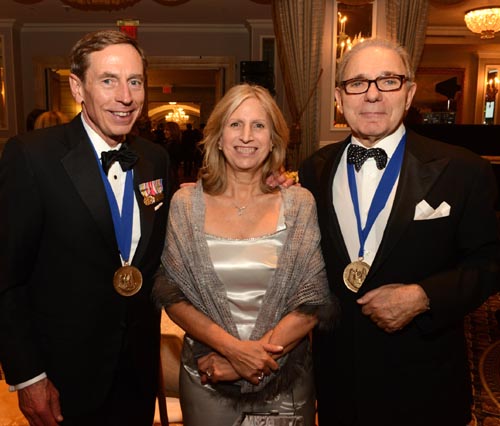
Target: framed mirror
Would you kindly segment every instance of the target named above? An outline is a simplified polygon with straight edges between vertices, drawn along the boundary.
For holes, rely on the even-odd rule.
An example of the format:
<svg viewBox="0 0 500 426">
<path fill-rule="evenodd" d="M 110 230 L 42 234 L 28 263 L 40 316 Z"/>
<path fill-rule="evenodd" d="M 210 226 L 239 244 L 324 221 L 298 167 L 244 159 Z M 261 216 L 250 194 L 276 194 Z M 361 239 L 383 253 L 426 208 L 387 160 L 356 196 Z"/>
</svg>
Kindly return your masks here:
<svg viewBox="0 0 500 426">
<path fill-rule="evenodd" d="M 477 69 L 477 78 L 475 104 L 474 119 L 474 124 L 489 125 L 500 125 L 500 96 L 498 93 L 500 86 L 500 56 L 498 52 L 489 51 L 481 52 L 477 53 L 478 60 Z"/>
<path fill-rule="evenodd" d="M 483 124 L 487 125 L 500 124 L 499 115 L 499 99 L 498 92 L 500 84 L 500 73 L 499 75 L 500 66 L 494 65 L 487 65 L 485 71 L 484 95 Z"/>
</svg>

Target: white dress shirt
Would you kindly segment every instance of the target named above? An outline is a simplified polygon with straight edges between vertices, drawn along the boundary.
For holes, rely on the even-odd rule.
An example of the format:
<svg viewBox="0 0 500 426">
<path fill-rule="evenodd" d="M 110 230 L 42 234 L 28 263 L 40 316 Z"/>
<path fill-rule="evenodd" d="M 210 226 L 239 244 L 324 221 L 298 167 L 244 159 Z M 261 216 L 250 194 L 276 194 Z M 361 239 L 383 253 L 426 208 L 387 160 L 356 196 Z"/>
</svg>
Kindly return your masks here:
<svg viewBox="0 0 500 426">
<path fill-rule="evenodd" d="M 121 168 L 120 164 L 116 161 L 111 166 L 108 172 L 108 180 L 115 196 L 120 213 L 121 213 L 123 201 L 123 195 L 125 187 L 126 173 Z M 140 223 L 140 214 L 137 200 L 134 192 L 132 237 L 130 253 L 130 259 L 122 259 L 122 265 L 126 260 L 131 264 L 134 255 L 141 236 Z M 119 143 L 115 148 L 111 148 L 85 121 L 82 115 L 82 121 L 97 154 L 101 161 L 101 152 L 114 149 L 118 150 L 122 146 Z"/>
<path fill-rule="evenodd" d="M 351 261 L 359 260 L 360 243 L 355 213 L 349 186 L 347 170 L 347 148 L 343 154 L 334 177 L 332 190 L 333 198 L 333 205 L 338 218 L 344 241 Z M 379 170 L 373 157 L 369 157 L 358 172 L 355 171 L 356 184 L 358 195 L 359 207 L 362 229 L 365 226 L 369 209 L 374 195 L 385 169 Z M 365 241 L 363 259 L 368 265 L 372 264 L 383 236 L 392 207 L 399 179 L 399 175 L 390 193 L 386 204 L 376 219 Z M 374 147 L 385 149 L 388 156 L 388 163 L 392 157 L 401 139 L 405 133 L 405 129 L 402 124 L 395 132 L 378 142 Z M 358 145 L 362 145 L 356 138 L 352 137 L 351 142 Z"/>
</svg>

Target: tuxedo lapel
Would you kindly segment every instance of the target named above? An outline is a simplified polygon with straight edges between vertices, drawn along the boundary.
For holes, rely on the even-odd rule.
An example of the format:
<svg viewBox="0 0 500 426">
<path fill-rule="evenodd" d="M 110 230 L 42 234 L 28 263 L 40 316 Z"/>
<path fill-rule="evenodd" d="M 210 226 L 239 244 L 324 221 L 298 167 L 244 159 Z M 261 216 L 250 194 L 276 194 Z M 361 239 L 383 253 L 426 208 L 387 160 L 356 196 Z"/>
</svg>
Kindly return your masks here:
<svg viewBox="0 0 500 426">
<path fill-rule="evenodd" d="M 69 134 L 67 140 L 69 151 L 61 160 L 64 167 L 75 188 L 94 219 L 100 231 L 103 235 L 109 246 L 118 254 L 117 245 L 114 228 L 108 201 L 99 168 L 100 166 L 97 161 L 91 144 L 80 120 L 80 116 L 77 116 L 68 127 L 70 135 Z"/>
<path fill-rule="evenodd" d="M 139 160 L 133 169 L 134 175 L 134 189 L 140 212 L 141 232 L 141 237 L 132 262 L 136 265 L 140 264 L 146 252 L 153 228 L 155 215 L 155 211 L 153 206 L 146 206 L 142 195 L 139 189 L 140 184 L 154 179 L 152 173 L 154 166 L 151 162 L 146 159 L 143 152 L 139 152 L 138 149 L 137 143 L 132 142 L 131 145 L 133 148 L 139 155 Z"/>
<path fill-rule="evenodd" d="M 349 263 L 350 259 L 348 251 L 344 241 L 337 215 L 333 206 L 333 195 L 332 191 L 335 174 L 345 149 L 350 142 L 350 136 L 343 142 L 338 144 L 338 149 L 328 158 L 326 163 L 322 170 L 323 175 L 319 177 L 319 182 L 328 182 L 328 185 L 320 185 L 323 192 L 322 197 L 326 202 L 324 207 L 328 213 L 328 219 L 329 225 L 327 228 L 330 235 L 329 236 L 335 249 L 342 257 L 341 261 L 345 263 Z"/>
<path fill-rule="evenodd" d="M 448 163 L 448 158 L 435 157 L 434 153 L 426 149 L 425 142 L 421 141 L 410 132 L 408 139 L 397 190 L 394 202 L 382 240 L 371 268 L 369 276 L 377 270 L 389 256 L 391 251 L 409 225 L 413 222 L 416 205 L 423 200 L 445 168 Z"/>
</svg>

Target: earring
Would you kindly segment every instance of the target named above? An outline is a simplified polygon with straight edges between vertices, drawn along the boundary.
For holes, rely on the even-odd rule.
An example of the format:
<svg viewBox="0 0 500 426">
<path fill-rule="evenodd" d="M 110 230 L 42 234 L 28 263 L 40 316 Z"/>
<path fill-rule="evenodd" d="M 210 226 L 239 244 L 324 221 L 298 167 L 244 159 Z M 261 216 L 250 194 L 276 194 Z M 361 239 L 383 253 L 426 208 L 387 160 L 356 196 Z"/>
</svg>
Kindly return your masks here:
<svg viewBox="0 0 500 426">
<path fill-rule="evenodd" d="M 222 150 L 222 148 L 220 144 L 218 144 L 218 149 L 221 150 Z"/>
</svg>

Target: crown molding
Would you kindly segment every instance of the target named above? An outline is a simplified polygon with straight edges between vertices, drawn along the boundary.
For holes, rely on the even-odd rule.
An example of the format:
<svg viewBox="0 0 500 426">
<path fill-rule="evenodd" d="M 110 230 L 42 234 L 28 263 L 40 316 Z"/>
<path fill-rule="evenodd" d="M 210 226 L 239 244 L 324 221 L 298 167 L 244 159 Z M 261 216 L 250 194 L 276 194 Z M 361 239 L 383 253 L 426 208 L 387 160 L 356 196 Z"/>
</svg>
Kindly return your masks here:
<svg viewBox="0 0 500 426">
<path fill-rule="evenodd" d="M 233 33 L 242 33 L 249 34 L 245 24 L 154 24 L 139 24 L 139 32 L 160 33 Z M 117 29 L 117 25 L 108 22 L 102 23 L 66 23 L 62 24 L 44 23 L 27 23 L 23 25 L 21 29 L 23 33 L 52 32 L 88 32 L 105 29 Z"/>
<path fill-rule="evenodd" d="M 426 31 L 426 35 L 425 44 L 479 44 L 483 45 L 490 44 L 499 44 L 499 37 L 491 40 L 481 40 L 479 35 L 471 32 L 464 26 L 429 26 Z"/>
<path fill-rule="evenodd" d="M 467 37 L 473 34 L 464 26 L 428 26 L 426 32 L 426 36 L 447 37 Z"/>
<path fill-rule="evenodd" d="M 273 20 L 271 19 L 247 19 L 246 21 L 248 25 L 255 29 L 265 29 L 265 30 L 274 28 Z"/>
<path fill-rule="evenodd" d="M 0 28 L 15 28 L 19 25 L 17 25 L 17 21 L 14 19 L 0 19 Z"/>
</svg>

